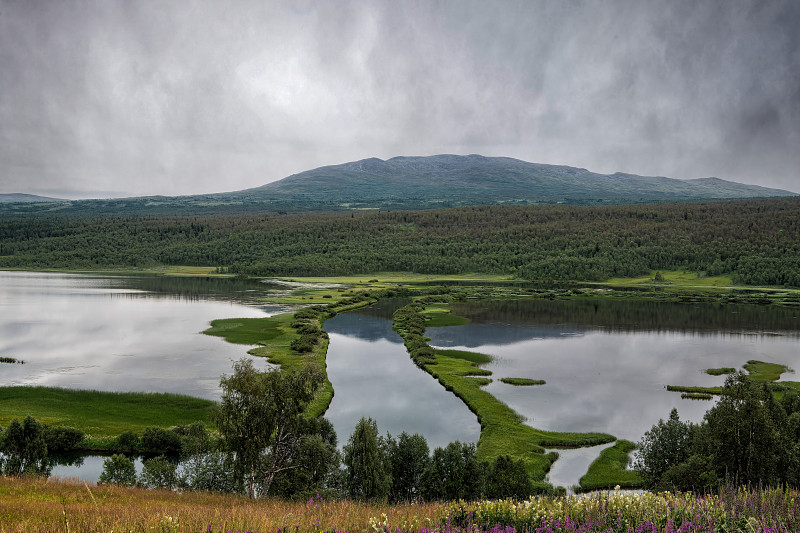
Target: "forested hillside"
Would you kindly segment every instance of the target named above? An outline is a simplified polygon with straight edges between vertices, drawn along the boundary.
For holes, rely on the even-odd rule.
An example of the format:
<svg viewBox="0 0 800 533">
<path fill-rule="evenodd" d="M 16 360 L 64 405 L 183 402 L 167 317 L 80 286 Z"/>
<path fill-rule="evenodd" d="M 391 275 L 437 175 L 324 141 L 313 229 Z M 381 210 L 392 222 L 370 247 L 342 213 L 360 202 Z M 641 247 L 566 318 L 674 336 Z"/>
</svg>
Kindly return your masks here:
<svg viewBox="0 0 800 533">
<path fill-rule="evenodd" d="M 685 268 L 713 275 L 731 272 L 735 281 L 746 284 L 800 286 L 800 197 L 755 200 L 592 207 L 566 206 L 485 206 L 431 211 L 228 216 L 214 217 L 101 218 L 49 217 L 0 218 L 0 268 L 83 268 L 146 267 L 160 265 L 196 265 L 219 266 L 233 273 L 267 276 L 294 275 L 331 275 L 388 271 L 412 271 L 420 273 L 511 273 L 520 278 L 535 280 L 601 280 L 617 276 L 635 276 L 659 269 Z"/>
</svg>

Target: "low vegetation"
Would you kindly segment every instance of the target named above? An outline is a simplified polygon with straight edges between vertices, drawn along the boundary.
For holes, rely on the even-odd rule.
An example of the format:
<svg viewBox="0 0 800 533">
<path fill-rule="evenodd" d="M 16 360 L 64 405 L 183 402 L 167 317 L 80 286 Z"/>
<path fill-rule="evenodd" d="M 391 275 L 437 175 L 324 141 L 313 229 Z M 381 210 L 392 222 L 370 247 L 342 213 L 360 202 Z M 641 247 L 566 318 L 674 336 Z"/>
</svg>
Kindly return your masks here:
<svg viewBox="0 0 800 533">
<path fill-rule="evenodd" d="M 23 415 L 29 415 L 48 425 L 71 427 L 101 440 L 114 437 L 125 432 L 142 433 L 147 427 L 159 427 L 164 428 L 200 422 L 214 428 L 212 417 L 215 403 L 209 400 L 174 394 L 160 393 L 124 393 L 31 386 L 0 387 L 0 426 L 5 427 L 10 421 Z"/>
<path fill-rule="evenodd" d="M 24 364 L 24 361 L 11 357 L 3 356 L 4 357 L 0 357 L 0 363 L 15 364 Z"/>
<path fill-rule="evenodd" d="M 722 367 L 720 368 L 710 368 L 705 371 L 708 375 L 717 376 L 731 374 L 735 373 L 736 369 L 732 367 Z"/>
<path fill-rule="evenodd" d="M 777 363 L 772 363 L 755 360 L 750 360 L 741 367 L 747 371 L 747 378 L 756 382 L 774 382 L 780 379 L 781 375 L 788 372 L 794 372 L 788 366 Z M 715 395 L 725 394 L 724 388 L 719 386 L 711 387 L 667 385 L 667 390 L 673 392 L 682 392 L 681 397 L 686 399 L 705 400 L 711 399 Z M 800 382 L 787 381 L 770 385 L 770 390 L 780 399 L 786 390 L 800 390 Z M 730 375 L 736 373 L 736 369 L 731 367 L 706 369 L 706 373 L 713 376 Z"/>
<path fill-rule="evenodd" d="M 682 393 L 681 396 L 682 399 L 697 400 L 712 400 L 714 395 L 707 393 L 687 392 L 689 393 Z"/>
<path fill-rule="evenodd" d="M 438 531 L 442 533 L 476 533 L 526 531 L 550 531 L 568 533 L 587 531 L 644 531 L 660 533 L 679 531 L 693 532 L 722 531 L 734 533 L 788 533 L 800 530 L 800 493 L 791 489 L 751 489 L 726 486 L 711 494 L 699 496 L 693 494 L 604 492 L 588 495 L 538 498 L 527 500 L 479 500 L 471 502 L 394 504 L 310 498 L 301 502 L 272 499 L 254 501 L 238 496 L 201 492 L 184 493 L 166 490 L 146 490 L 111 485 L 95 486 L 66 481 L 51 480 L 45 483 L 37 479 L 13 479 L 0 477 L 0 523 L 6 533 L 26 533 L 31 531 L 74 532 L 102 531 L 217 532 L 234 531 L 260 533 L 287 531 L 302 533 L 319 532 L 371 531 L 381 533 L 413 533 Z"/>
<path fill-rule="evenodd" d="M 395 294 L 395 291 L 362 291 L 348 295 L 342 294 L 328 304 L 306 307 L 294 313 L 287 313 L 265 318 L 233 319 L 214 320 L 204 334 L 222 337 L 232 343 L 256 346 L 247 352 L 252 356 L 266 357 L 269 362 L 283 369 L 301 370 L 310 366 L 318 368 L 323 374 L 323 384 L 317 391 L 315 398 L 308 406 L 307 414 L 311 417 L 321 416 L 327 409 L 333 397 L 334 391 L 325 371 L 328 337 L 322 328 L 325 320 L 339 313 L 373 304 L 381 297 Z"/>
<path fill-rule="evenodd" d="M 526 386 L 545 385 L 547 381 L 543 380 L 525 378 L 521 378 L 505 377 L 500 379 L 500 381 L 507 384 L 517 386 Z"/>
<path fill-rule="evenodd" d="M 590 465 L 586 474 L 580 478 L 576 492 L 584 492 L 593 490 L 609 488 L 609 480 L 613 480 L 615 486 L 623 488 L 638 488 L 642 487 L 642 481 L 638 473 L 629 469 L 630 453 L 636 449 L 636 444 L 626 440 L 618 440 L 614 445 L 601 451 L 599 456 Z"/>
<path fill-rule="evenodd" d="M 777 381 L 783 373 L 792 372 L 790 368 L 783 364 L 764 362 L 756 360 L 750 360 L 742 367 L 748 372 L 750 379 L 757 381 Z"/>
</svg>

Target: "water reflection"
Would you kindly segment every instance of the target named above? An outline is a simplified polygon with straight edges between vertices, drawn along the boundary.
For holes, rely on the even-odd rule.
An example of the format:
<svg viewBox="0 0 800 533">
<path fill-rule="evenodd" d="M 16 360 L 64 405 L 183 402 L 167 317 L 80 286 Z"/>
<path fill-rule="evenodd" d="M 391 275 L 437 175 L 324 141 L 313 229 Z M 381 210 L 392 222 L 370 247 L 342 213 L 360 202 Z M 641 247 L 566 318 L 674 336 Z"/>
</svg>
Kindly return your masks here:
<svg viewBox="0 0 800 533">
<path fill-rule="evenodd" d="M 382 302 L 376 308 L 338 315 L 324 324 L 330 338 L 327 360 L 327 371 L 335 391 L 333 401 L 326 415 L 334 425 L 341 444 L 345 444 L 360 417 L 371 417 L 377 421 L 379 431 L 397 436 L 403 431 L 424 434 L 430 447 L 443 446 L 452 441 L 476 442 L 481 431 L 476 418 L 459 399 L 447 391 L 434 379 L 413 364 L 400 338 L 391 328 L 391 320 L 383 317 L 402 302 Z"/>
<path fill-rule="evenodd" d="M 558 452 L 559 457 L 553 465 L 547 476 L 547 480 L 555 486 L 565 487 L 570 492 L 572 492 L 571 487 L 577 484 L 581 477 L 587 473 L 588 468 L 592 461 L 597 458 L 603 449 L 613 446 L 613 443 L 589 447 L 573 449 L 568 449 L 546 450 Z"/>
<path fill-rule="evenodd" d="M 52 457 L 54 463 L 50 472 L 50 477 L 57 477 L 63 479 L 74 479 L 91 483 L 97 483 L 103 470 L 103 463 L 108 457 L 104 456 L 91 455 L 87 456 L 74 456 Z M 131 457 L 134 463 L 137 476 L 141 474 L 143 467 L 142 457 Z"/>
<path fill-rule="evenodd" d="M 172 392 L 213 399 L 218 398 L 220 374 L 231 372 L 231 361 L 241 358 L 245 351 L 243 347 L 227 343 L 221 339 L 198 334 L 214 319 L 267 316 L 279 310 L 214 298 L 202 299 L 188 298 L 180 291 L 172 293 L 167 290 L 175 280 L 160 285 L 160 293 L 147 292 L 143 287 L 152 287 L 151 278 L 142 278 L 149 283 L 137 285 L 138 278 L 16 272 L 0 272 L 0 355 L 25 360 L 25 365 L 0 365 L 0 386 L 17 385 L 39 385 L 111 391 L 137 391 Z M 259 360 L 256 365 L 267 368 L 266 362 Z"/>
<path fill-rule="evenodd" d="M 708 386 L 723 385 L 725 377 L 705 375 L 705 368 L 739 367 L 752 358 L 800 368 L 798 309 L 762 306 L 675 304 L 651 302 L 518 300 L 514 301 L 484 301 L 453 305 L 453 312 L 471 318 L 470 325 L 427 329 L 433 346 L 478 351 L 494 357 L 486 367 L 494 373 L 495 381 L 485 389 L 526 418 L 531 426 L 547 430 L 575 432 L 600 431 L 636 442 L 659 418 L 666 418 L 672 408 L 677 408 L 682 419 L 699 422 L 714 401 L 681 400 L 680 395 L 666 390 L 668 384 Z M 603 447 L 564 452 L 552 469 L 549 481 L 562 486 L 574 485 Z M 498 381 L 503 377 L 523 377 L 546 380 L 545 386 L 515 387 Z M 785 379 L 796 379 L 791 373 Z"/>
<path fill-rule="evenodd" d="M 474 350 L 492 355 L 495 361 L 486 366 L 496 377 L 526 377 L 546 380 L 547 385 L 534 387 L 513 387 L 496 380 L 485 389 L 529 419 L 530 424 L 538 428 L 560 431 L 602 431 L 635 441 L 660 418 L 666 418 L 671 408 L 677 408 L 682 418 L 699 422 L 712 402 L 681 400 L 680 395 L 666 391 L 667 384 L 708 386 L 721 385 L 725 377 L 708 376 L 703 369 L 724 366 L 739 367 L 751 358 L 796 366 L 800 361 L 797 345 L 799 323 L 796 309 L 775 307 L 672 304 L 647 302 L 518 300 L 509 302 L 485 301 L 454 306 L 454 311 L 474 321 L 466 326 L 428 328 L 433 346 Z"/>
</svg>

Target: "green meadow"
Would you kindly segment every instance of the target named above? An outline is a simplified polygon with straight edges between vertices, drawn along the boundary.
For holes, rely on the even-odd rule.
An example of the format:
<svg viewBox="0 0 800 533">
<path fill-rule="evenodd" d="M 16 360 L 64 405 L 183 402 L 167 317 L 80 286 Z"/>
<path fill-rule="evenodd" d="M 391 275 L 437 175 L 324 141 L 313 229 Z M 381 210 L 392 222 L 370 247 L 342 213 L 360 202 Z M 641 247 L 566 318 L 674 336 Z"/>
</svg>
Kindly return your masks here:
<svg viewBox="0 0 800 533">
<path fill-rule="evenodd" d="M 0 426 L 5 426 L 13 419 L 19 419 L 29 415 L 46 424 L 60 426 L 72 427 L 94 437 L 112 437 L 127 431 L 141 433 L 146 427 L 159 427 L 166 428 L 200 421 L 210 428 L 214 428 L 213 415 L 216 402 L 182 395 L 162 393 L 104 392 L 93 390 L 78 390 L 48 387 L 13 386 L 0 388 Z"/>
</svg>

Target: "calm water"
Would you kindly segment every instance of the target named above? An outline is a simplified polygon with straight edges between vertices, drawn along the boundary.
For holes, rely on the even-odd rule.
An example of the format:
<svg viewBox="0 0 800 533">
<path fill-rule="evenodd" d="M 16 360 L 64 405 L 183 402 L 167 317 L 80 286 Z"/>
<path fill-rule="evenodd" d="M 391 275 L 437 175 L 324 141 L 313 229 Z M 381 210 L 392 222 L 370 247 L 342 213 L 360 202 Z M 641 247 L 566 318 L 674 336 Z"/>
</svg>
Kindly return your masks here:
<svg viewBox="0 0 800 533">
<path fill-rule="evenodd" d="M 329 332 L 330 342 L 327 359 L 327 372 L 336 392 L 326 416 L 334 425 L 340 440 L 340 445 L 344 444 L 361 417 L 373 417 L 381 434 L 390 433 L 395 437 L 403 431 L 424 435 L 430 447 L 443 446 L 452 441 L 477 442 L 481 430 L 476 418 L 460 400 L 446 390 L 428 374 L 414 365 L 404 346 L 401 338 L 392 330 L 391 313 L 402 303 L 386 301 L 370 308 L 339 315 L 325 322 L 325 330 Z"/>
<path fill-rule="evenodd" d="M 738 368 L 751 359 L 782 363 L 800 369 L 798 309 L 761 306 L 670 304 L 649 302 L 520 300 L 516 301 L 485 301 L 454 305 L 453 312 L 471 318 L 471 325 L 427 329 L 433 346 L 471 350 L 491 355 L 495 359 L 484 367 L 493 372 L 495 381 L 485 389 L 527 418 L 529 424 L 537 428 L 558 431 L 601 431 L 636 442 L 660 418 L 666 418 L 674 406 L 683 420 L 700 421 L 713 402 L 680 399 L 680 394 L 666 391 L 666 385 L 722 385 L 725 378 L 706 375 L 704 369 L 725 366 Z M 573 485 L 586 470 L 573 465 L 588 465 L 601 448 L 563 453 L 550 472 L 551 483 Z M 501 377 L 524 377 L 547 380 L 545 386 L 517 387 L 500 383 Z M 784 379 L 800 379 L 791 374 L 784 374 Z"/>
<path fill-rule="evenodd" d="M 103 456 L 83 456 L 69 459 L 61 458 L 59 462 L 51 468 L 50 476 L 65 479 L 76 479 L 93 483 L 97 482 L 103 470 L 103 463 L 109 457 Z M 133 460 L 137 475 L 141 474 L 143 466 L 142 457 L 134 457 Z"/>
<path fill-rule="evenodd" d="M 219 375 L 231 372 L 231 362 L 242 357 L 247 349 L 201 333 L 213 319 L 233 317 L 260 317 L 275 313 L 279 309 L 259 306 L 257 299 L 273 289 L 263 284 L 220 280 L 120 277 L 14 272 L 0 272 L 0 355 L 24 360 L 26 364 L 0 364 L 0 385 L 38 385 L 118 391 L 172 392 L 213 399 L 219 398 Z"/>
</svg>

